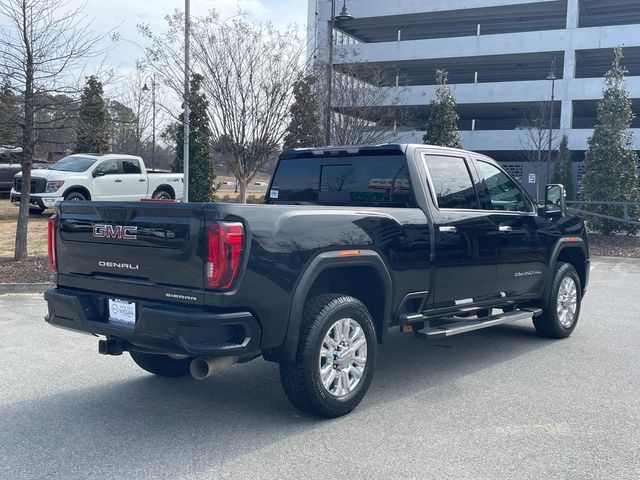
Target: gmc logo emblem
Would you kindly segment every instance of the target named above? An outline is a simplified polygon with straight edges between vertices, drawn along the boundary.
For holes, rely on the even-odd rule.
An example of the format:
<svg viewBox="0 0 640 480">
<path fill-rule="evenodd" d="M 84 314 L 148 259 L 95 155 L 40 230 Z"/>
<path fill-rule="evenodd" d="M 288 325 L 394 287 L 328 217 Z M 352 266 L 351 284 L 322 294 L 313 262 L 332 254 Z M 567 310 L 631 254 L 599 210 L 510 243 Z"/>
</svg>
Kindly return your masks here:
<svg viewBox="0 0 640 480">
<path fill-rule="evenodd" d="M 137 226 L 121 226 L 101 224 L 97 224 L 93 226 L 93 236 L 97 238 L 107 238 L 131 240 L 137 240 Z"/>
</svg>

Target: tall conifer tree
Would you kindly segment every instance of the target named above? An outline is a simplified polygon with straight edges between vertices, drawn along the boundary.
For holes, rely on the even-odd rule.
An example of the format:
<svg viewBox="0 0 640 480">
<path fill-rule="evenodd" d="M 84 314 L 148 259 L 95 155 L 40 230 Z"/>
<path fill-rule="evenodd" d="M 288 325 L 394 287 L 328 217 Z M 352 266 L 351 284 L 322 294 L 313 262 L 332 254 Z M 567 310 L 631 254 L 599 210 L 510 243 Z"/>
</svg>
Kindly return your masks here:
<svg viewBox="0 0 640 480">
<path fill-rule="evenodd" d="M 214 201 L 216 188 L 214 181 L 216 177 L 214 170 L 212 151 L 212 133 L 207 112 L 209 104 L 206 96 L 201 90 L 203 78 L 201 74 L 193 74 L 190 83 L 190 94 L 189 101 L 190 113 L 189 120 L 190 124 L 189 147 L 189 202 L 207 202 Z M 173 172 L 182 172 L 184 155 L 183 130 L 181 122 L 171 129 L 176 143 L 176 158 L 172 166 Z"/>
<path fill-rule="evenodd" d="M 76 151 L 80 153 L 105 153 L 110 151 L 109 117 L 106 104 L 103 98 L 103 83 L 95 76 L 93 75 L 87 78 L 85 86 L 82 93 L 80 103 L 79 120 L 77 132 Z"/>
<path fill-rule="evenodd" d="M 633 202 L 638 201 L 638 158 L 634 149 L 633 134 L 629 130 L 633 117 L 629 95 L 625 79 L 626 69 L 621 63 L 623 57 L 622 48 L 618 47 L 614 52 L 612 66 L 605 76 L 605 88 L 602 99 L 598 106 L 598 123 L 588 141 L 588 148 L 585 158 L 585 172 L 582 184 L 582 199 L 592 201 L 622 201 Z M 624 231 L 631 233 L 637 232 L 637 228 L 607 219 L 595 218 L 590 222 L 593 228 L 607 234 Z M 598 205 L 588 207 L 592 212 L 615 217 L 623 217 L 623 206 Z M 635 218 L 639 212 L 630 212 Z"/>
<path fill-rule="evenodd" d="M 456 103 L 450 87 L 447 84 L 447 72 L 444 70 L 436 70 L 436 99 L 430 102 L 430 106 L 429 119 L 427 125 L 427 131 L 423 138 L 425 144 L 457 148 L 462 148 L 458 131 L 457 124 L 459 117 L 455 109 Z"/>
<path fill-rule="evenodd" d="M 552 181 L 554 183 L 559 183 L 564 185 L 568 200 L 569 199 L 573 199 L 574 195 L 572 172 L 572 161 L 571 152 L 568 146 L 568 138 L 566 134 L 563 136 L 558 149 L 558 159 L 556 163 Z"/>
<path fill-rule="evenodd" d="M 290 109 L 291 116 L 284 140 L 284 148 L 300 148 L 321 146 L 324 142 L 321 126 L 320 110 L 317 96 L 314 91 L 315 77 L 311 76 L 307 76 L 299 80 L 294 84 L 293 93 L 295 100 Z"/>
</svg>

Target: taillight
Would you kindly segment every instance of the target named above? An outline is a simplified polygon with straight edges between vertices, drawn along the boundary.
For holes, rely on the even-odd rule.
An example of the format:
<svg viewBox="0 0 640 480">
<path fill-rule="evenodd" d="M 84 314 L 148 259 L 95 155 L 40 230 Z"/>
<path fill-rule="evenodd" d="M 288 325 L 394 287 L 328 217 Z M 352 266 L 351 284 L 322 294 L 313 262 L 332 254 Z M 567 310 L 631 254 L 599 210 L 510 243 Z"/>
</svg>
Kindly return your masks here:
<svg viewBox="0 0 640 480">
<path fill-rule="evenodd" d="M 231 289 L 239 271 L 243 248 L 244 236 L 244 231 L 242 223 L 225 223 L 217 223 L 209 226 L 207 234 L 207 242 L 208 248 L 207 252 L 206 275 L 206 279 L 208 288 L 219 290 L 227 290 Z"/>
<path fill-rule="evenodd" d="M 49 262 L 51 270 L 55 272 L 56 270 L 55 242 L 55 233 L 56 221 L 55 216 L 51 216 L 48 221 L 48 254 Z"/>
</svg>

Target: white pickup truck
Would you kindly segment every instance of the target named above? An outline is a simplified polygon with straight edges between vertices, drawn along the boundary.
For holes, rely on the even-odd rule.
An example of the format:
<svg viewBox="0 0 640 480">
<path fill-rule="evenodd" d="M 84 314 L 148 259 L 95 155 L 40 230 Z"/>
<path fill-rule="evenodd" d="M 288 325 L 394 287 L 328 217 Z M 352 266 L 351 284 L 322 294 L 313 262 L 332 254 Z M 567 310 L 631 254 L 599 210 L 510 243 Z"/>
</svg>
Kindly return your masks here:
<svg viewBox="0 0 640 480">
<path fill-rule="evenodd" d="M 34 169 L 32 173 L 30 202 L 32 209 L 41 212 L 62 200 L 73 201 L 97 200 L 112 201 L 138 201 L 142 199 L 170 199 L 181 200 L 183 195 L 183 173 L 158 172 L 146 170 L 144 162 L 140 157 L 120 154 L 75 154 L 63 158 L 47 169 Z M 19 204 L 21 192 L 21 173 L 15 176 L 10 195 L 12 203 Z"/>
</svg>

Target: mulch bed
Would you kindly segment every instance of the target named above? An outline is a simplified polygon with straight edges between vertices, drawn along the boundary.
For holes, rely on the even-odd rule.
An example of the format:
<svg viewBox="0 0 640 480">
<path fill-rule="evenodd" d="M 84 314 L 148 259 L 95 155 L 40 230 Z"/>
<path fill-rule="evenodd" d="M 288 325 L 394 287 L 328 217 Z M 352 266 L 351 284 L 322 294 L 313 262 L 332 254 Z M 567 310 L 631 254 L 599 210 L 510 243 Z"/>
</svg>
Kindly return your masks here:
<svg viewBox="0 0 640 480">
<path fill-rule="evenodd" d="M 591 256 L 606 256 L 613 257 L 640 258 L 640 236 L 617 235 L 605 236 L 598 234 L 590 234 L 589 239 Z"/>
<path fill-rule="evenodd" d="M 0 258 L 0 283 L 46 283 L 53 282 L 53 277 L 47 257 L 31 257 L 26 260 L 17 262 L 10 258 Z"/>
</svg>

